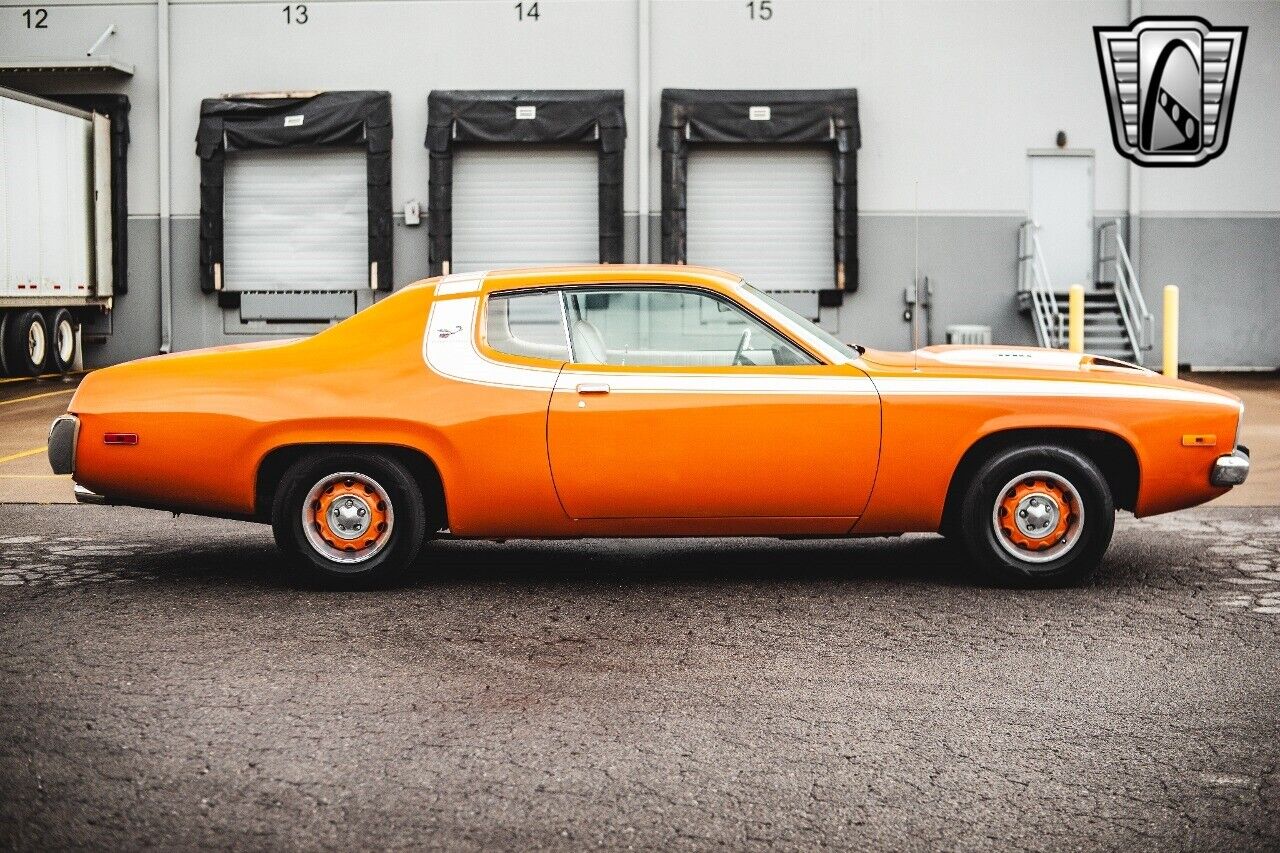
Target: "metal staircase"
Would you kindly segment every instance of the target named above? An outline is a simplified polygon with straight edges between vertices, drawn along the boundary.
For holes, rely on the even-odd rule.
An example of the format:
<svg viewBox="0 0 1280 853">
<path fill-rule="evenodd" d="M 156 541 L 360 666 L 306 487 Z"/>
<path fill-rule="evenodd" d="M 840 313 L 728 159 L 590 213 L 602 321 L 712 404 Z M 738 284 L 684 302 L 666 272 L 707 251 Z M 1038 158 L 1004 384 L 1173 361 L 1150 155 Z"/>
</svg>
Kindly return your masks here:
<svg viewBox="0 0 1280 853">
<path fill-rule="evenodd" d="M 1095 290 L 1084 292 L 1084 347 L 1086 352 L 1141 364 L 1143 353 L 1153 347 L 1153 317 L 1148 310 L 1121 235 L 1120 223 L 1117 218 L 1098 227 L 1096 267 L 1097 284 Z M 1028 219 L 1019 228 L 1018 277 L 1017 297 L 1020 310 L 1031 314 L 1039 346 L 1064 349 L 1068 344 L 1068 294 L 1066 290 L 1058 291 L 1050 280 L 1037 234 L 1038 224 Z"/>
</svg>

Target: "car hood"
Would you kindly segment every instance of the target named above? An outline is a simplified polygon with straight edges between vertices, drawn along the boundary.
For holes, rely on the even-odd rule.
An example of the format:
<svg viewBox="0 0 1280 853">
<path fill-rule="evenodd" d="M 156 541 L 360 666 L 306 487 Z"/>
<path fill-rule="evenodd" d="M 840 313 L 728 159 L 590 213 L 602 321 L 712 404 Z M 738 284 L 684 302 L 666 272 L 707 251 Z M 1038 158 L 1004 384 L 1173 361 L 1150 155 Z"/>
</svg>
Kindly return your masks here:
<svg viewBox="0 0 1280 853">
<path fill-rule="evenodd" d="M 1150 394 L 1138 388 L 1160 388 L 1160 394 L 1204 399 L 1217 398 L 1217 402 L 1237 407 L 1242 404 L 1236 395 L 1204 385 L 1167 377 L 1138 365 L 1107 357 L 1046 348 L 1004 346 L 939 345 L 908 352 L 868 350 L 862 356 L 863 365 L 874 379 L 892 377 L 977 379 L 985 383 L 1034 379 L 1062 380 L 1075 379 L 1083 382 L 1130 386 L 1136 394 Z"/>
<path fill-rule="evenodd" d="M 1096 370 L 1121 371 L 1137 375 L 1156 376 L 1154 372 L 1134 364 L 1111 358 L 1054 349 L 1007 346 L 937 345 L 909 352 L 890 352 L 870 349 L 862 356 L 866 361 L 887 367 L 920 370 L 936 369 L 950 373 L 957 369 L 968 368 L 980 372 L 1005 370 L 1003 369 L 1076 373 Z"/>
</svg>

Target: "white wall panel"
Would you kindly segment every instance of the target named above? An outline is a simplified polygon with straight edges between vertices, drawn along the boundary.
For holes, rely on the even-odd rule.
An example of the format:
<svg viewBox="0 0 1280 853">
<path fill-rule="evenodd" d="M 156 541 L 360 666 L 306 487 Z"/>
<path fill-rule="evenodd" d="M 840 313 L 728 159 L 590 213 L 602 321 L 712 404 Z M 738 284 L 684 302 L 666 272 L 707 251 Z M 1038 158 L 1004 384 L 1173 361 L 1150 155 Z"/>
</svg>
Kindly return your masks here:
<svg viewBox="0 0 1280 853">
<path fill-rule="evenodd" d="M 653 4 L 655 93 L 665 87 L 769 89 L 855 87 L 859 93 L 863 141 L 858 163 L 860 208 L 865 213 L 912 211 L 918 182 L 920 210 L 927 212 L 1012 213 L 1026 211 L 1027 187 L 1026 150 L 1052 146 L 1058 129 L 1067 131 L 1071 146 L 1098 150 L 1098 205 L 1111 211 L 1126 206 L 1125 162 L 1112 149 L 1092 37 L 1092 25 L 1126 22 L 1127 2 L 1015 3 L 929 1 L 905 3 L 853 2 L 842 0 L 776 3 L 770 20 L 751 20 L 745 3 L 716 0 L 672 0 Z"/>
<path fill-rule="evenodd" d="M 179 3 L 172 6 L 174 213 L 198 214 L 199 161 L 192 154 L 201 98 L 230 92 L 326 89 L 375 89 L 391 91 L 394 124 L 392 189 L 395 208 L 414 198 L 426 203 L 428 191 L 428 154 L 423 144 L 427 115 L 427 93 L 432 89 L 560 88 L 565 89 L 625 89 L 631 94 L 626 103 L 629 130 L 635 132 L 636 9 L 631 0 L 543 0 L 538 20 L 518 20 L 514 0 L 416 0 L 412 2 L 308 2 L 308 23 L 286 25 L 281 3 Z M 629 162 L 625 205 L 635 208 L 634 170 Z M 398 284 L 423 270 L 396 270 Z M 426 225 L 419 229 L 425 247 Z"/>
<path fill-rule="evenodd" d="M 1217 159 L 1193 169 L 1142 169 L 1141 196 L 1143 210 L 1151 214 L 1177 216 L 1183 213 L 1280 213 L 1280 66 L 1280 3 L 1269 0 L 1262 2 L 1224 2 L 1213 4 L 1182 2 L 1146 2 L 1144 14 L 1202 16 L 1215 25 L 1241 25 L 1249 27 L 1226 152 Z"/>
<path fill-rule="evenodd" d="M 52 0 L 35 4 L 48 10 L 45 30 L 27 30 L 22 13 L 28 6 L 6 6 L 0 9 L 0 55 L 8 60 L 79 60 L 109 26 L 115 25 L 117 32 L 106 40 L 95 56 L 109 56 L 135 66 L 132 78 L 111 75 L 46 73 L 5 76 L 0 84 L 36 94 L 107 92 L 127 94 L 131 101 L 128 203 L 130 216 L 154 216 L 158 210 L 158 176 L 156 3 L 84 4 L 82 0 Z M 168 140 L 176 157 L 192 158 L 195 125 L 175 122 Z M 174 78 L 182 77 L 194 66 L 208 60 L 208 48 L 194 53 L 172 55 Z"/>
</svg>

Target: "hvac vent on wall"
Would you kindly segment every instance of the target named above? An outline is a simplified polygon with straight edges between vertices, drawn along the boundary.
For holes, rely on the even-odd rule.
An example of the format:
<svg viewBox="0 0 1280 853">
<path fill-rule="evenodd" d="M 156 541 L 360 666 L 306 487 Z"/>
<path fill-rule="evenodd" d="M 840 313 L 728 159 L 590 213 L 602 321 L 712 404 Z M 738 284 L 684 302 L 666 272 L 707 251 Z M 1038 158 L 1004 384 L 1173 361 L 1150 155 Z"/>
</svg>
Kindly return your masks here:
<svg viewBox="0 0 1280 853">
<path fill-rule="evenodd" d="M 992 341 L 991 327 L 982 325 L 949 325 L 946 329 L 946 344 L 971 345 L 990 345 Z"/>
</svg>

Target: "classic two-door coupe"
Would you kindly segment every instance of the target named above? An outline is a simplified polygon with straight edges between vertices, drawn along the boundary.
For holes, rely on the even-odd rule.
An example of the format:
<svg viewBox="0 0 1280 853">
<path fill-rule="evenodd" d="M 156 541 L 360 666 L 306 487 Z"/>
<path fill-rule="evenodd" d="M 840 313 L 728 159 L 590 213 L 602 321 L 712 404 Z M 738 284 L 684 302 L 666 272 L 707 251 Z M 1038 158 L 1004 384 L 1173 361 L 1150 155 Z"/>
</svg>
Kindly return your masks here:
<svg viewBox="0 0 1280 853">
<path fill-rule="evenodd" d="M 1235 442 L 1244 407 L 1236 397 L 1119 362 L 1062 351 L 1011 347 L 931 347 L 904 354 L 849 347 L 732 274 L 687 266 L 583 266 L 450 275 L 417 283 L 311 338 L 163 355 L 100 370 L 87 376 L 49 436 L 54 471 L 73 474 L 81 499 L 272 523 L 278 545 L 299 565 L 322 578 L 364 582 L 412 564 L 425 540 L 445 530 L 454 537 L 861 536 L 936 530 L 963 543 L 974 562 L 1005 581 L 1045 586 L 1080 580 L 1098 565 L 1110 541 L 1117 507 L 1143 517 L 1200 504 L 1245 481 L 1250 458 Z"/>
</svg>

